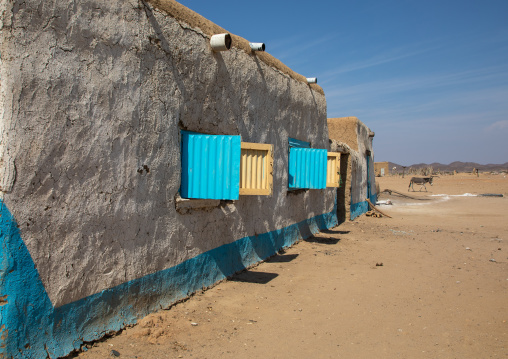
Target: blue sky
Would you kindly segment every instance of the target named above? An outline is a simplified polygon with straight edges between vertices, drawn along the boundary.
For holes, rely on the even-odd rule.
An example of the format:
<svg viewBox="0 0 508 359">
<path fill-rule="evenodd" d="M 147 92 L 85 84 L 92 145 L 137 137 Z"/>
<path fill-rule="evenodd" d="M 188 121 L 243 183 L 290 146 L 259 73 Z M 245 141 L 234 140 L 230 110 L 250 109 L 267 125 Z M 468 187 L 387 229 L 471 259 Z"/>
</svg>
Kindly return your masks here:
<svg viewBox="0 0 508 359">
<path fill-rule="evenodd" d="M 419 163 L 470 161 L 483 164 L 508 162 L 508 0 L 429 0 L 425 1 L 403 0 L 268 1 L 180 0 L 181 3 L 233 33 L 253 42 L 264 42 L 268 53 L 279 59 L 295 71 L 307 77 L 316 77 L 327 95 L 328 117 L 356 116 L 376 133 L 374 140 L 375 161 L 389 161 L 404 165 Z"/>
</svg>

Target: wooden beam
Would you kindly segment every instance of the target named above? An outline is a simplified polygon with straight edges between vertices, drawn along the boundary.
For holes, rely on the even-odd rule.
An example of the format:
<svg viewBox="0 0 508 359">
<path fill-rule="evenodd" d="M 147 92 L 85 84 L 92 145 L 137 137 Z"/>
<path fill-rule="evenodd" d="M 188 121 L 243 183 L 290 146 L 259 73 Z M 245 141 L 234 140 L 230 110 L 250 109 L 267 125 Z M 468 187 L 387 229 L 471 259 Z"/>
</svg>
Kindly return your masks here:
<svg viewBox="0 0 508 359">
<path fill-rule="evenodd" d="M 383 215 L 389 218 L 393 218 L 392 217 L 384 213 L 380 210 L 375 207 L 369 199 L 366 199 L 367 203 L 368 202 L 371 209 L 378 212 Z"/>
</svg>

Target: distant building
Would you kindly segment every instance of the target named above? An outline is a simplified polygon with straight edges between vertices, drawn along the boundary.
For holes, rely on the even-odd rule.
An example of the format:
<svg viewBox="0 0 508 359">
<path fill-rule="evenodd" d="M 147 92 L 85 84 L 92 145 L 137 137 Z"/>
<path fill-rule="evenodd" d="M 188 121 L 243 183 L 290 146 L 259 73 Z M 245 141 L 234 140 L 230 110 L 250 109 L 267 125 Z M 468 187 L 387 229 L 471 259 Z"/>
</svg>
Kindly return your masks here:
<svg viewBox="0 0 508 359">
<path fill-rule="evenodd" d="M 377 196 L 375 183 L 374 166 L 373 160 L 374 156 L 372 143 L 374 134 L 369 128 L 356 117 L 346 117 L 342 118 L 328 118 L 328 128 L 332 151 L 341 152 L 341 160 L 340 169 L 343 186 L 338 189 L 337 202 L 338 206 L 337 211 L 339 222 L 343 219 L 349 218 L 351 220 L 368 211 L 369 207 L 368 203 L 365 199 L 370 199 L 372 203 L 376 202 Z"/>
<path fill-rule="evenodd" d="M 374 164 L 374 168 L 375 176 L 378 177 L 382 177 L 389 174 L 389 162 L 375 162 Z"/>
</svg>

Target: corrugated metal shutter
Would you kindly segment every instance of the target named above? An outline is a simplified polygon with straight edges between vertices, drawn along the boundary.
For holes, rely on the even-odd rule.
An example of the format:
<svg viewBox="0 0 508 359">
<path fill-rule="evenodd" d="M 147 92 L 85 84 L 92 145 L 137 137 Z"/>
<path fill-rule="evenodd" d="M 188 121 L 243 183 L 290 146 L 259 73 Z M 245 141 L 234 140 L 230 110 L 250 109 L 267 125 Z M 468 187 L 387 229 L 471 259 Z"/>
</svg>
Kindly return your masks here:
<svg viewBox="0 0 508 359">
<path fill-rule="evenodd" d="M 290 148 L 289 159 L 289 188 L 300 188 L 319 189 L 326 188 L 327 153 L 327 150 L 323 149 L 295 148 Z"/>
<path fill-rule="evenodd" d="M 272 195 L 272 190 L 273 164 L 272 149 L 272 145 L 268 144 L 264 144 L 241 142 L 241 160 L 240 183 L 240 195 Z"/>
<path fill-rule="evenodd" d="M 339 187 L 340 183 L 340 177 L 339 173 L 340 169 L 340 153 L 336 152 L 328 152 L 327 157 L 327 174 L 326 187 Z"/>
<path fill-rule="evenodd" d="M 310 142 L 308 142 L 304 141 L 289 137 L 288 140 L 289 146 L 292 147 L 310 148 Z"/>
<path fill-rule="evenodd" d="M 182 171 L 181 194 L 182 198 L 221 199 L 234 200 L 239 198 L 240 156 L 240 152 L 241 136 L 211 135 L 182 131 Z"/>
</svg>

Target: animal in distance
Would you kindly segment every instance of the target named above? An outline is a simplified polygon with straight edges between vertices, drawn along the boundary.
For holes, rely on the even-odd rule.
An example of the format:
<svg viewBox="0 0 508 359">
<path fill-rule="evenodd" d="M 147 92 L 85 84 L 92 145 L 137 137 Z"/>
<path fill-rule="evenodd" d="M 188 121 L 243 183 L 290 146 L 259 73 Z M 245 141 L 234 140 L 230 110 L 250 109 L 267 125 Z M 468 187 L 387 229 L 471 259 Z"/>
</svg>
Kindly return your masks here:
<svg viewBox="0 0 508 359">
<path fill-rule="evenodd" d="M 432 186 L 433 177 L 431 176 L 429 177 L 412 177 L 409 184 L 408 190 L 408 192 L 411 187 L 415 192 L 413 185 L 414 184 L 420 185 L 420 187 L 419 191 L 421 191 L 422 187 L 427 191 L 425 184 L 428 183 Z"/>
</svg>

